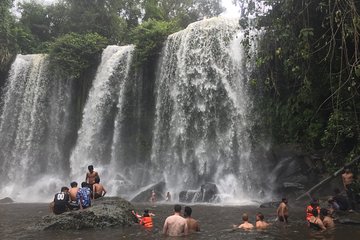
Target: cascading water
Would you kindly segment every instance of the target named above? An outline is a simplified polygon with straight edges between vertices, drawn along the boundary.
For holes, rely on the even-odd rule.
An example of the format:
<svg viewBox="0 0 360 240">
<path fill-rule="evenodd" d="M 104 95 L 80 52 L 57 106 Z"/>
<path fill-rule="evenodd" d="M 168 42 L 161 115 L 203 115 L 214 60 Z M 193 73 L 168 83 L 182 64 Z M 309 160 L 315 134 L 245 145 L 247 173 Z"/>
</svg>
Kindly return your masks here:
<svg viewBox="0 0 360 240">
<path fill-rule="evenodd" d="M 21 201 L 34 201 L 53 193 L 55 187 L 58 188 L 60 183 L 59 179 L 62 179 L 68 170 L 64 154 L 66 152 L 64 145 L 70 124 L 68 110 L 71 99 L 71 82 L 56 78 L 53 73 L 49 74 L 47 55 L 18 55 L 12 65 L 2 98 L 2 112 L 0 120 L 0 184 L 1 188 L 0 195 L 9 196 Z"/>
<path fill-rule="evenodd" d="M 216 184 L 221 194 L 226 195 L 229 201 L 245 199 L 249 199 L 255 179 L 251 177 L 253 167 L 250 160 L 251 146 L 249 140 L 249 122 L 247 115 L 251 104 L 247 95 L 245 86 L 248 80 L 247 60 L 240 42 L 243 38 L 237 19 L 214 18 L 190 24 L 186 29 L 168 37 L 160 66 L 160 73 L 156 85 L 156 114 L 152 158 L 153 181 L 164 179 L 169 190 L 175 192 L 185 189 L 195 189 L 207 182 L 212 182 Z"/>
<path fill-rule="evenodd" d="M 132 54 L 135 46 L 109 46 L 105 49 L 82 114 L 82 122 L 75 142 L 76 114 L 74 99 L 76 91 L 72 81 L 66 81 L 49 71 L 46 55 L 18 55 L 12 66 L 2 98 L 0 125 L 0 196 L 9 196 L 17 200 L 34 201 L 51 196 L 63 185 L 67 185 L 74 180 L 80 183 L 84 180 L 88 165 L 93 164 L 110 195 L 120 195 L 129 199 L 140 192 L 146 193 L 149 188 L 165 186 L 161 181 L 166 181 L 166 188 L 158 191 L 170 191 L 174 198 L 182 190 L 188 190 L 187 198 L 198 198 L 205 201 L 207 191 L 215 184 L 221 195 L 211 198 L 232 201 L 248 199 L 257 183 L 251 158 L 251 145 L 249 139 L 251 101 L 247 94 L 246 87 L 249 76 L 248 62 L 241 44 L 243 36 L 236 19 L 214 18 L 191 24 L 184 30 L 169 36 L 158 64 L 159 70 L 155 80 L 132 66 Z M 206 183 L 211 183 L 206 187 L 198 188 Z"/>
<path fill-rule="evenodd" d="M 118 172 L 116 159 L 113 152 L 122 146 L 117 143 L 118 136 L 120 133 L 124 94 L 125 87 L 129 78 L 132 54 L 134 47 L 130 46 L 109 46 L 103 51 L 101 62 L 99 66 L 83 112 L 83 118 L 81 128 L 78 133 L 78 139 L 70 159 L 71 173 L 72 180 L 84 181 L 87 170 L 87 166 L 91 164 L 95 166 L 95 170 L 100 172 L 101 181 L 106 183 L 109 193 L 116 194 L 117 190 L 115 185 L 120 183 L 115 181 Z"/>
</svg>

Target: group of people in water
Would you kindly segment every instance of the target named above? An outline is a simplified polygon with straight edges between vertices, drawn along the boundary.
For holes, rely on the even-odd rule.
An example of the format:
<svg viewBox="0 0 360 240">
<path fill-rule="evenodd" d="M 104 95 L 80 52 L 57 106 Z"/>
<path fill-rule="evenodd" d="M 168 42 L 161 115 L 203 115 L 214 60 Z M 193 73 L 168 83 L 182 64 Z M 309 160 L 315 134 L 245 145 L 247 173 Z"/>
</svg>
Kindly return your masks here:
<svg viewBox="0 0 360 240">
<path fill-rule="evenodd" d="M 60 192 L 55 194 L 54 201 L 50 204 L 52 211 L 56 214 L 60 214 L 70 210 L 84 209 L 90 207 L 92 200 L 105 196 L 106 192 L 105 188 L 100 182 L 99 174 L 95 171 L 92 165 L 90 165 L 86 174 L 85 181 L 81 183 L 80 189 L 76 181 L 70 184 L 71 188 L 66 187 L 62 187 Z M 353 173 L 347 168 L 342 176 L 343 184 L 348 197 L 341 196 L 339 188 L 334 191 L 335 195 L 328 199 L 328 208 L 321 208 L 318 200 L 314 198 L 306 208 L 306 222 L 309 227 L 316 230 L 326 230 L 334 227 L 333 214 L 338 210 L 354 212 L 356 205 L 355 193 L 353 189 Z M 181 213 L 181 206 L 177 204 L 174 207 L 174 214 L 166 218 L 163 227 L 163 234 L 170 236 L 179 236 L 186 235 L 192 232 L 200 231 L 200 227 L 198 221 L 192 218 L 192 208 L 188 206 L 185 207 L 183 217 Z M 239 225 L 233 225 L 233 228 L 249 230 L 254 228 L 261 229 L 268 228 L 271 224 L 267 223 L 263 214 L 259 211 L 256 215 L 256 221 L 255 225 L 249 222 L 249 217 L 247 213 L 242 214 L 243 222 Z M 288 200 L 284 197 L 277 208 L 277 221 L 287 224 L 289 216 Z M 132 212 L 140 224 L 147 228 L 151 228 L 154 226 L 153 221 L 155 214 L 146 209 L 142 216 L 133 211 Z M 156 202 L 156 191 L 152 189 L 149 201 L 153 204 Z M 171 201 L 171 195 L 168 191 L 165 196 L 165 201 Z"/>
<path fill-rule="evenodd" d="M 70 183 L 70 190 L 67 186 L 62 187 L 60 192 L 55 194 L 53 202 L 50 203 L 50 207 L 51 211 L 55 214 L 60 214 L 65 212 L 71 210 L 85 209 L 91 206 L 92 199 L 96 199 L 105 196 L 106 190 L 100 182 L 100 178 L 98 172 L 94 171 L 94 167 L 91 165 L 88 166 L 88 171 L 86 174 L 85 181 L 81 183 L 81 187 L 78 187 L 78 183 L 74 181 Z"/>
</svg>

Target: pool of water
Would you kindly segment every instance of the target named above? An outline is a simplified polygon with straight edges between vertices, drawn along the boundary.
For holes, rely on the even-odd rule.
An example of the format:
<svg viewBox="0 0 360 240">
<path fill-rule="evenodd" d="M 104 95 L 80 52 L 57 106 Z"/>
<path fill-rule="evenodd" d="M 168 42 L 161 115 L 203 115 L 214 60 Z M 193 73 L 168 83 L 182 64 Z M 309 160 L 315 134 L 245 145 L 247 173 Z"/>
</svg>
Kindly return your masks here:
<svg viewBox="0 0 360 240">
<path fill-rule="evenodd" d="M 201 232 L 192 234 L 188 236 L 175 238 L 166 237 L 162 235 L 162 228 L 165 218 L 173 213 L 173 205 L 162 204 L 154 207 L 147 204 L 134 204 L 138 212 L 142 212 L 146 207 L 156 214 L 154 218 L 154 228 L 149 231 L 138 225 L 122 227 L 116 227 L 108 229 L 96 230 L 48 231 L 39 231 L 34 229 L 35 223 L 39 222 L 43 216 L 50 214 L 47 204 L 41 203 L 37 204 L 31 203 L 14 203 L 12 204 L 0 204 L 0 239 L 17 239 L 21 240 L 30 239 L 42 240 L 49 239 L 54 240 L 67 239 L 82 240 L 117 239 L 210 239 L 291 239 L 297 240 L 310 239 L 360 239 L 360 225 L 346 225 L 338 224 L 334 230 L 321 232 L 317 232 L 308 228 L 305 222 L 305 210 L 301 208 L 290 208 L 290 216 L 288 225 L 281 224 L 276 221 L 276 209 L 265 209 L 254 206 L 232 206 L 210 205 L 192 205 L 193 213 L 193 217 L 198 220 L 200 224 Z M 272 224 L 267 230 L 253 230 L 249 231 L 239 230 L 232 230 L 232 224 L 241 224 L 241 217 L 244 212 L 248 213 L 250 218 L 250 222 L 255 223 L 255 214 L 260 211 L 263 213 L 267 221 Z"/>
</svg>

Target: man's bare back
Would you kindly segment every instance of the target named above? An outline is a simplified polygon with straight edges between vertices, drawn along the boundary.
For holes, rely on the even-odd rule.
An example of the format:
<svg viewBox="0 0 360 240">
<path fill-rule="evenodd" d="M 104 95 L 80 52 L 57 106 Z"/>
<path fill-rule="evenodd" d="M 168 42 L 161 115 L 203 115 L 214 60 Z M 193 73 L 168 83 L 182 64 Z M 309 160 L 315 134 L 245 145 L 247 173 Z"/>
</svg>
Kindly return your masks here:
<svg viewBox="0 0 360 240">
<path fill-rule="evenodd" d="M 263 229 L 268 227 L 269 225 L 270 224 L 264 221 L 257 221 L 256 224 L 256 228 L 258 228 Z"/>
<path fill-rule="evenodd" d="M 238 226 L 240 227 L 237 228 L 248 230 L 254 228 L 254 225 L 246 221 L 247 222 L 245 222 Z"/>
<path fill-rule="evenodd" d="M 106 191 L 102 184 L 98 183 L 95 183 L 93 186 L 93 196 L 94 200 L 95 198 L 104 196 L 106 193 Z"/>
<path fill-rule="evenodd" d="M 165 221 L 163 229 L 163 233 L 169 236 L 182 236 L 187 234 L 188 232 L 188 227 L 187 222 L 184 218 L 177 214 L 174 214 L 174 215 L 167 217 Z"/>
<path fill-rule="evenodd" d="M 198 223 L 194 218 L 188 217 L 186 218 L 185 218 L 187 222 L 188 227 L 188 231 L 191 232 L 195 232 L 200 231 L 200 228 Z"/>
<path fill-rule="evenodd" d="M 75 188 L 70 188 L 69 192 L 71 201 L 76 201 L 76 196 L 79 189 L 78 187 L 73 187 Z"/>
</svg>

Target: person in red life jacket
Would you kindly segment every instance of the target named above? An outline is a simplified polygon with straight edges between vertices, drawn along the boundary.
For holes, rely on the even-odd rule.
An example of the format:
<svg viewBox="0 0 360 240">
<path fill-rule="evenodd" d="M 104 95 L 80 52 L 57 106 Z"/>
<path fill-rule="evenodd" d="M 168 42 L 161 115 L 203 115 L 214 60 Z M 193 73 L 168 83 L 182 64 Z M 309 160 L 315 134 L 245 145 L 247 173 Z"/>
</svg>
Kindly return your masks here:
<svg viewBox="0 0 360 240">
<path fill-rule="evenodd" d="M 311 218 L 312 216 L 313 218 L 313 209 L 315 209 L 319 212 L 317 213 L 320 214 L 320 210 L 319 201 L 317 199 L 313 199 L 311 203 L 307 206 L 306 211 L 306 218 L 307 222 L 309 222 Z"/>
<path fill-rule="evenodd" d="M 150 212 L 149 214 L 149 210 L 145 209 L 147 210 L 144 210 L 144 213 L 140 220 L 139 224 L 143 225 L 146 228 L 152 228 L 153 226 L 153 222 Z"/>
<path fill-rule="evenodd" d="M 138 221 L 140 224 L 146 226 L 144 227 L 149 227 L 149 225 L 151 225 L 152 228 L 152 217 L 156 215 L 150 212 L 146 209 L 145 211 L 144 209 L 144 213 L 143 216 L 142 216 L 133 210 L 131 212 L 138 220 Z M 151 219 L 151 224 L 148 223 L 150 222 L 149 219 L 144 219 L 144 217 L 150 217 Z"/>
</svg>

